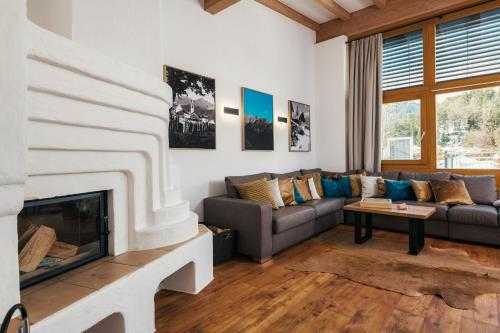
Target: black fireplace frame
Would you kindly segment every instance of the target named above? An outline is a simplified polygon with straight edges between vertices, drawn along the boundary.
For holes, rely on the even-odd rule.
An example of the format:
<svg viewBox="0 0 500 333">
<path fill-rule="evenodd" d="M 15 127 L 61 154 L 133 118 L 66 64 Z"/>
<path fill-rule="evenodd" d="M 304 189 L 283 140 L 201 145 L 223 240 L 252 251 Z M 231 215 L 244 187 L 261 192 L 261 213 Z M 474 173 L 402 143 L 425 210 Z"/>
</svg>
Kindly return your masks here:
<svg viewBox="0 0 500 333">
<path fill-rule="evenodd" d="M 43 205 L 60 203 L 75 200 L 99 197 L 99 220 L 98 224 L 100 241 L 100 250 L 98 254 L 90 256 L 75 262 L 41 274 L 24 281 L 20 281 L 20 288 L 23 289 L 46 280 L 94 261 L 107 256 L 109 254 L 108 249 L 108 237 L 110 233 L 108 222 L 108 195 L 107 191 L 95 191 L 97 192 L 92 192 L 55 197 L 46 199 L 34 200 L 25 201 L 23 208 L 26 208 Z"/>
</svg>

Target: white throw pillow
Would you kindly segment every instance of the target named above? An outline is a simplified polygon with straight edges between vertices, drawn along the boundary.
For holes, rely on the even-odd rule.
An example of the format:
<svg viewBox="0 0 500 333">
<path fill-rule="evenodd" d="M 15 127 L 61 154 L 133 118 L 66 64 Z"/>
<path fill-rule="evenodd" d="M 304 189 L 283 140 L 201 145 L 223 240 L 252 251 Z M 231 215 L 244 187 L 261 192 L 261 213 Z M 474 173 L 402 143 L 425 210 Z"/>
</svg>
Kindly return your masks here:
<svg viewBox="0 0 500 333">
<path fill-rule="evenodd" d="M 361 176 L 362 194 L 362 198 L 366 198 L 377 197 L 378 195 L 378 188 L 377 179 L 380 177 L 370 176 Z"/>
<path fill-rule="evenodd" d="M 281 196 L 280 190 L 279 187 L 278 179 L 277 178 L 268 181 L 268 186 L 271 192 L 275 202 L 278 207 L 284 207 L 285 205 Z"/>
<path fill-rule="evenodd" d="M 312 177 L 311 177 L 309 178 L 308 179 L 308 183 L 309 187 L 312 197 L 314 200 L 318 200 L 322 198 L 318 195 L 314 181 Z"/>
</svg>

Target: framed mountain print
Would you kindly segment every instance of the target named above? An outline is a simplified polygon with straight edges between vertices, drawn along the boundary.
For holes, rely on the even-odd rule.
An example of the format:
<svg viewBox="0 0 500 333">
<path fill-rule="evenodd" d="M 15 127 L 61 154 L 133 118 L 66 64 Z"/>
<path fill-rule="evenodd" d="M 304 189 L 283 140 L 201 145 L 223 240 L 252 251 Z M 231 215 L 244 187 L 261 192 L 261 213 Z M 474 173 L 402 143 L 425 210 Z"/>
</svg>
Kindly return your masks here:
<svg viewBox="0 0 500 333">
<path fill-rule="evenodd" d="M 242 142 L 243 150 L 265 150 L 270 151 L 274 150 L 273 116 L 273 96 L 271 95 L 247 88 L 242 88 L 242 133 L 243 137 Z"/>
<path fill-rule="evenodd" d="M 164 79 L 171 87 L 173 91 L 173 105 L 169 112 L 169 148 L 202 149 L 216 149 L 216 134 L 215 79 L 176 68 L 164 65 Z"/>
<path fill-rule="evenodd" d="M 292 101 L 289 101 L 289 152 L 311 152 L 311 136 L 310 113 L 310 106 L 308 105 Z"/>
</svg>

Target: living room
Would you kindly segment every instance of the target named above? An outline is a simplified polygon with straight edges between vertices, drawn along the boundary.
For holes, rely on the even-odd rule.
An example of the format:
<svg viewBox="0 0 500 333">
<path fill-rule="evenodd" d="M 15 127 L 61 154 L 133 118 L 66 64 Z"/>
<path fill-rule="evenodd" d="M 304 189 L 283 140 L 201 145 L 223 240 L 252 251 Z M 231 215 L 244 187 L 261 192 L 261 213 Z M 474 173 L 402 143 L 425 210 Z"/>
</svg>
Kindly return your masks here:
<svg viewBox="0 0 500 333">
<path fill-rule="evenodd" d="M 0 269 L 0 333 L 9 332 L 430 332 L 499 332 L 500 328 L 500 105 L 499 0 L 25 0 L 2 2 L 0 33 L 4 42 L 1 57 L 0 95 L 4 105 L 0 123 L 0 236 L 2 265 Z"/>
</svg>

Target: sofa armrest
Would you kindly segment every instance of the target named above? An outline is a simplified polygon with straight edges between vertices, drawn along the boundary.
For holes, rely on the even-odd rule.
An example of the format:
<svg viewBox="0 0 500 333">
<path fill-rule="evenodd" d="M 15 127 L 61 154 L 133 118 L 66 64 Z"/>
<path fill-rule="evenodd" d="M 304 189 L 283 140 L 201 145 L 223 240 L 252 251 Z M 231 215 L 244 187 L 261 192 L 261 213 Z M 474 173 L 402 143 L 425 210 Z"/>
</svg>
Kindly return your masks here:
<svg viewBox="0 0 500 333">
<path fill-rule="evenodd" d="M 213 197 L 204 199 L 204 223 L 222 228 L 229 228 L 237 231 L 237 242 L 238 252 L 253 257 L 253 259 L 259 262 L 263 262 L 272 256 L 272 207 L 270 204 L 241 199 L 231 198 L 223 196 Z"/>
</svg>

